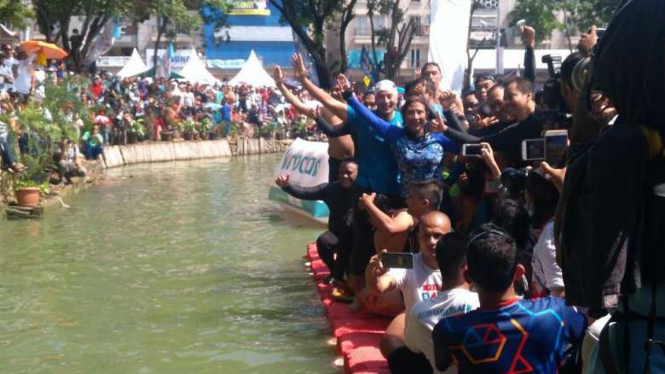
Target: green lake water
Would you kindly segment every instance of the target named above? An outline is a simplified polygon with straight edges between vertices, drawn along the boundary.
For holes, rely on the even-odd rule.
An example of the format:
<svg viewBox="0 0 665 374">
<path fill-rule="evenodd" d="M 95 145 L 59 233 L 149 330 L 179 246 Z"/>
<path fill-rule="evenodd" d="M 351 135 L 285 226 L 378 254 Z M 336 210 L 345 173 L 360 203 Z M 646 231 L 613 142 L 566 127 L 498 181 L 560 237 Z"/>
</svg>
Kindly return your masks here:
<svg viewBox="0 0 665 374">
<path fill-rule="evenodd" d="M 105 179 L 65 201 L 72 208 L 52 207 L 41 221 L 0 221 L 0 373 L 83 373 L 87 374 L 126 373 L 339 373 L 332 365 L 336 350 L 326 343 L 331 335 L 313 282 L 302 266 L 306 242 L 314 240 L 324 227 L 281 214 L 280 207 L 266 199 L 278 155 L 221 160 L 140 165 L 109 170 Z"/>
</svg>

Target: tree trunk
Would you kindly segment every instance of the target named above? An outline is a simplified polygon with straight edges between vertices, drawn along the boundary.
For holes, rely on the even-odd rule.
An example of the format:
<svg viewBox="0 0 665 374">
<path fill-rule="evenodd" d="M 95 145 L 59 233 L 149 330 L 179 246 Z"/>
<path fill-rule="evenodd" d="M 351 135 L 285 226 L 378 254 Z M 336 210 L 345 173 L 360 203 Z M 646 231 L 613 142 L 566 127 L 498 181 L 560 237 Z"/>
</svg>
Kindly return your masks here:
<svg viewBox="0 0 665 374">
<path fill-rule="evenodd" d="M 346 38 L 345 38 L 347 29 L 350 23 L 355 17 L 353 10 L 357 1 L 358 0 L 351 0 L 347 6 L 342 14 L 340 30 L 340 55 L 341 59 L 340 69 L 340 73 L 344 73 L 348 67 L 348 59 L 346 47 Z"/>
<path fill-rule="evenodd" d="M 94 38 L 99 35 L 104 28 L 108 21 L 108 17 L 95 17 L 92 23 L 87 32 L 87 37 L 83 41 L 81 53 L 81 60 L 85 61 L 87 57 L 93 42 Z"/>
<path fill-rule="evenodd" d="M 45 35 L 47 42 L 52 43 L 53 39 L 51 31 L 52 22 L 48 17 L 45 11 L 39 4 L 35 4 L 34 7 L 36 14 L 36 20 L 41 33 Z"/>
<path fill-rule="evenodd" d="M 331 74 L 329 69 L 325 61 L 321 62 L 314 58 L 314 63 L 316 67 L 317 77 L 319 82 L 319 86 L 324 89 L 329 89 L 331 86 L 330 81 L 331 83 Z"/>
<path fill-rule="evenodd" d="M 153 77 L 157 78 L 156 77 L 158 57 L 158 50 L 161 39 L 166 30 L 166 27 L 168 23 L 168 17 L 164 17 L 162 18 L 162 22 L 158 27 L 158 32 L 156 42 L 155 40 L 153 59 Z M 158 18 L 158 22 L 159 24 L 159 20 Z"/>
<path fill-rule="evenodd" d="M 372 73 L 376 72 L 375 77 L 371 78 L 378 80 L 380 79 L 381 75 L 380 65 L 378 61 L 378 56 L 376 50 L 376 40 L 375 29 L 373 19 L 374 14 L 373 9 L 369 8 L 368 11 L 368 16 L 370 24 L 370 31 L 372 55 L 373 58 L 371 59 L 370 64 L 372 67 Z M 385 63 L 385 56 L 384 61 Z"/>
<path fill-rule="evenodd" d="M 284 19 L 291 27 L 293 31 L 300 39 L 304 46 L 313 58 L 315 67 L 317 68 L 317 75 L 320 87 L 326 89 L 330 87 L 330 72 L 325 54 L 326 50 L 323 44 L 325 40 L 323 31 L 325 24 L 325 19 L 320 17 L 312 24 L 313 32 L 311 36 L 307 31 L 307 27 L 303 27 L 298 16 L 292 8 L 292 4 L 287 1 L 283 1 L 269 0 L 269 3 L 273 5 L 281 14 Z M 311 11 L 316 12 L 315 6 Z"/>
<path fill-rule="evenodd" d="M 64 50 L 69 54 L 71 54 L 71 49 L 68 32 L 69 28 L 69 19 L 65 20 L 61 20 L 60 23 L 60 30 L 59 35 L 55 38 L 60 38 L 61 40 L 61 46 L 62 44 Z"/>
<path fill-rule="evenodd" d="M 568 21 L 568 16 L 567 12 L 564 11 L 564 23 L 566 34 L 568 44 L 570 53 L 573 53 L 573 48 L 571 38 L 571 34 Z"/>
<path fill-rule="evenodd" d="M 395 81 L 399 76 L 401 64 L 406 57 L 410 49 L 410 47 L 417 31 L 414 19 L 409 19 L 408 23 L 401 28 L 395 27 L 395 33 L 397 36 L 397 48 L 393 45 L 388 45 L 388 52 L 384 60 L 384 63 L 386 67 L 386 78 Z M 395 14 L 392 20 L 398 20 Z M 396 40 L 394 36 L 392 40 Z"/>
</svg>

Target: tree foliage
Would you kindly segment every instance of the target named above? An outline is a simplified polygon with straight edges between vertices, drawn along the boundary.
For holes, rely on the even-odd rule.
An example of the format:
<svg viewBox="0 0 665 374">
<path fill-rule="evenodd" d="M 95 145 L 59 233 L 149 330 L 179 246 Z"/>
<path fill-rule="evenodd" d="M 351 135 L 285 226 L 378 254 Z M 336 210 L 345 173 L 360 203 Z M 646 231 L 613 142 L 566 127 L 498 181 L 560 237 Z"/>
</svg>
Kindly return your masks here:
<svg viewBox="0 0 665 374">
<path fill-rule="evenodd" d="M 270 0 L 271 4 L 280 12 L 282 21 L 290 25 L 294 32 L 301 41 L 313 60 L 316 67 L 319 82 L 324 89 L 329 86 L 331 77 L 336 70 L 341 71 L 346 68 L 345 30 L 356 15 L 352 12 L 358 0 L 345 1 L 333 0 Z M 339 22 L 340 46 L 342 58 L 337 69 L 332 62 L 328 61 L 326 43 L 326 33 L 330 27 L 334 28 Z"/>
<path fill-rule="evenodd" d="M 400 6 L 400 0 L 367 0 L 367 6 L 371 32 L 371 42 L 373 57 L 373 61 L 378 61 L 376 51 L 376 46 L 381 46 L 386 48 L 386 53 L 383 62 L 374 68 L 378 69 L 380 75 L 387 79 L 394 80 L 398 77 L 401 64 L 408 53 L 410 49 L 411 44 L 419 26 L 413 18 L 407 20 L 405 16 L 405 11 Z M 389 27 L 375 29 L 373 17 L 377 14 L 388 17 L 390 21 Z"/>
<path fill-rule="evenodd" d="M 133 1 L 117 0 L 32 0 L 38 27 L 41 33 L 46 36 L 47 41 L 61 44 L 68 53 L 71 49 L 69 33 L 72 17 L 80 16 L 83 24 L 79 34 L 83 36 L 82 45 L 88 45 L 101 32 L 106 24 L 112 19 L 146 13 L 140 10 L 139 4 L 144 4 L 144 0 Z M 83 56 L 87 51 L 82 51 Z"/>
<path fill-rule="evenodd" d="M 122 19 L 130 21 L 144 22 L 151 16 L 157 16 L 159 23 L 159 30 L 168 38 L 174 38 L 179 33 L 190 33 L 197 29 L 204 21 L 214 23 L 217 28 L 224 27 L 226 19 L 224 15 L 227 5 L 226 0 L 74 0 L 32 0 L 33 6 L 38 26 L 42 34 L 46 36 L 47 41 L 61 44 L 66 51 L 71 52 L 69 33 L 72 17 L 81 17 L 83 24 L 79 33 L 83 37 L 81 55 L 84 59 L 94 38 L 101 32 L 109 21 L 115 19 Z M 214 11 L 204 12 L 206 8 Z"/>
<path fill-rule="evenodd" d="M 190 34 L 200 28 L 204 22 L 214 24 L 216 29 L 218 29 L 226 26 L 226 13 L 228 5 L 225 0 L 147 0 L 148 13 L 157 17 L 158 28 L 158 32 L 154 48 L 154 54 L 153 58 L 156 66 L 157 53 L 163 36 L 172 41 L 179 33 Z"/>
<path fill-rule="evenodd" d="M 536 42 L 539 43 L 548 38 L 554 30 L 559 29 L 562 25 L 555 15 L 556 5 L 552 0 L 518 0 L 517 5 L 509 15 L 514 21 L 525 19 L 526 23 L 536 30 Z"/>
<path fill-rule="evenodd" d="M 33 17 L 32 9 L 24 5 L 23 1 L 19 0 L 0 0 L 0 22 L 6 25 L 10 25 L 15 28 L 22 28 L 26 26 L 29 19 Z"/>
<path fill-rule="evenodd" d="M 622 0 L 564 0 L 561 7 L 571 19 L 578 30 L 588 30 L 593 24 L 599 27 L 604 26 L 608 23 Z"/>
<path fill-rule="evenodd" d="M 559 12 L 563 12 L 564 16 L 572 23 L 573 29 L 580 31 L 585 31 L 589 29 L 591 25 L 595 25 L 599 26 L 608 23 L 621 0 L 518 0 L 517 5 L 510 15 L 513 20 L 525 19 L 527 23 L 537 30 L 536 38 L 537 42 L 541 42 L 550 36 L 551 32 L 557 29 L 565 29 L 570 32 L 574 31 L 566 29 L 566 25 L 562 24 L 556 16 Z"/>
</svg>

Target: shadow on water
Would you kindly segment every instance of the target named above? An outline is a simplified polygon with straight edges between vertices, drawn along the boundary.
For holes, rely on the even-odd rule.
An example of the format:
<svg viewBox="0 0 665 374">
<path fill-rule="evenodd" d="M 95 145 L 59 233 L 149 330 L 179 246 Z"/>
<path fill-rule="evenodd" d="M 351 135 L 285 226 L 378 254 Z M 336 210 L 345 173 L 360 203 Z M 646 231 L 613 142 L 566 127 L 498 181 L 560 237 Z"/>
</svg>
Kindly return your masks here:
<svg viewBox="0 0 665 374">
<path fill-rule="evenodd" d="M 324 229 L 322 225 L 283 213 L 280 207 L 266 199 L 278 155 L 238 159 L 141 165 L 108 171 L 107 179 L 67 201 L 71 209 L 52 209 L 42 221 L 0 222 L 0 373 L 333 373 L 334 350 L 325 344 L 330 331 L 313 283 L 303 268 L 304 245 Z"/>
</svg>

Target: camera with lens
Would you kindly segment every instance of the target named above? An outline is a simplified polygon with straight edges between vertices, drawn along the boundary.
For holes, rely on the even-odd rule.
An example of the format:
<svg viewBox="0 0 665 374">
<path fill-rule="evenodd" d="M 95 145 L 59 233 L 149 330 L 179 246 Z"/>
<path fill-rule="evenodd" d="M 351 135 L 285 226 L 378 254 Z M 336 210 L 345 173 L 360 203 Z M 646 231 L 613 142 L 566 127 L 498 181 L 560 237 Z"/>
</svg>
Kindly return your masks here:
<svg viewBox="0 0 665 374">
<path fill-rule="evenodd" d="M 561 66 L 562 62 L 560 56 L 544 55 L 542 58 L 542 62 L 548 65 L 549 78 L 543 86 L 543 101 L 550 110 L 542 111 L 538 113 L 544 124 L 556 124 L 558 129 L 569 129 L 572 125 L 572 115 L 568 114 L 568 109 L 564 98 L 561 92 Z"/>
<path fill-rule="evenodd" d="M 560 82 L 560 78 L 561 74 L 560 70 L 561 66 L 561 56 L 544 55 L 542 58 L 542 62 L 546 64 L 548 68 L 549 78 L 543 86 L 543 102 L 552 110 L 558 110 L 565 111 L 566 105 L 563 97 L 561 93 Z"/>
</svg>

